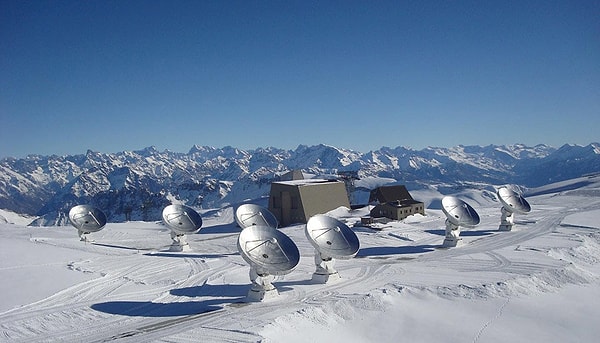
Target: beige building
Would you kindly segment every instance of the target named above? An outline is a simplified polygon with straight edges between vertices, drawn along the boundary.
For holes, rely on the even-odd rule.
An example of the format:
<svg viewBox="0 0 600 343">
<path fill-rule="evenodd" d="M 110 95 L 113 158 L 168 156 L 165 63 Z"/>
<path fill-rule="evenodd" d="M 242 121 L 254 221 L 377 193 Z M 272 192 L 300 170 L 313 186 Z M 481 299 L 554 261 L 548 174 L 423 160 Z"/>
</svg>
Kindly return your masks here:
<svg viewBox="0 0 600 343">
<path fill-rule="evenodd" d="M 316 214 L 322 214 L 342 206 L 350 208 L 348 197 L 344 183 L 336 180 L 312 179 L 305 179 L 301 180 L 293 180 L 289 181 L 273 182 L 271 186 L 268 209 L 276 216 L 281 226 L 287 226 L 296 223 L 306 223 L 310 217 Z"/>
<path fill-rule="evenodd" d="M 384 217 L 395 220 L 400 220 L 417 213 L 425 215 L 424 208 L 424 203 L 414 200 L 404 185 L 395 185 L 391 186 L 384 186 L 376 188 L 370 192 L 369 203 L 377 203 L 374 208 L 370 211 L 370 216 L 374 218 L 379 218 Z"/>
</svg>

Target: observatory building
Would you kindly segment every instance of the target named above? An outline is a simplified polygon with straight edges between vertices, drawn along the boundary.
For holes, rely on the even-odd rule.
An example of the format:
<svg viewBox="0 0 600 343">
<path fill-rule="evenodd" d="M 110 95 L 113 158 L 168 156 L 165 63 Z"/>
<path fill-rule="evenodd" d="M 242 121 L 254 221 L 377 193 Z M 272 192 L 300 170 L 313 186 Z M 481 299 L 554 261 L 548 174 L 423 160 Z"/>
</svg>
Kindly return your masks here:
<svg viewBox="0 0 600 343">
<path fill-rule="evenodd" d="M 384 217 L 395 220 L 400 220 L 417 213 L 425 215 L 424 208 L 424 203 L 414 200 L 404 185 L 393 185 L 389 186 L 382 186 L 372 190 L 369 197 L 369 203 L 377 203 L 374 208 L 370 211 L 370 216 L 373 218 L 379 218 Z"/>
<path fill-rule="evenodd" d="M 335 180 L 317 179 L 304 179 L 302 180 L 297 180 L 274 182 L 271 185 L 268 209 L 275 215 L 281 226 L 286 226 L 295 223 L 306 223 L 310 217 L 316 214 L 322 214 L 342 206 L 350 208 L 349 202 L 344 182 Z"/>
</svg>

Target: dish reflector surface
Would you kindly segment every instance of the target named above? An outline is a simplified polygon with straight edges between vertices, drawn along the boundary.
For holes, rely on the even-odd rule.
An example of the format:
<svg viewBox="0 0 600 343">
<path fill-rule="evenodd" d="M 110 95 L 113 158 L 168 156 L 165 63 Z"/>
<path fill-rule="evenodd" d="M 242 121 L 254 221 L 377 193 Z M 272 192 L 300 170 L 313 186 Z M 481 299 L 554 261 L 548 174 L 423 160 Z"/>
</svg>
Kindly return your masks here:
<svg viewBox="0 0 600 343">
<path fill-rule="evenodd" d="M 179 234 L 185 234 L 197 232 L 202 227 L 202 218 L 197 212 L 188 206 L 177 204 L 173 204 L 163 208 L 162 214 L 163 222 L 173 231 Z"/>
<path fill-rule="evenodd" d="M 507 211 L 512 212 L 523 213 L 521 214 L 527 213 L 531 211 L 531 207 L 529 203 L 519 194 L 513 190 L 506 187 L 500 187 L 497 191 L 498 197 L 503 206 Z"/>
<path fill-rule="evenodd" d="M 355 233 L 346 225 L 337 219 L 324 215 L 315 215 L 308 220 L 305 232 L 309 241 L 322 255 L 340 259 L 350 258 L 356 255 L 360 246 L 359 240 Z"/>
<path fill-rule="evenodd" d="M 77 205 L 72 208 L 69 212 L 69 218 L 72 225 L 80 231 L 88 233 L 100 231 L 105 225 L 107 221 L 105 214 L 99 209 L 89 205 Z"/>
<path fill-rule="evenodd" d="M 449 221 L 453 224 L 457 226 L 476 226 L 480 221 L 479 215 L 477 213 L 472 207 L 465 202 L 455 197 L 451 196 L 445 196 L 442 200 L 442 210 L 447 217 Z"/>
<path fill-rule="evenodd" d="M 273 228 L 278 228 L 278 222 L 276 218 L 270 211 L 263 207 L 255 204 L 243 204 L 237 208 L 235 215 L 235 219 L 239 226 L 243 229 L 247 227 L 255 225 L 262 226 L 267 226 Z"/>
<path fill-rule="evenodd" d="M 286 235 L 280 231 L 267 226 L 262 226 L 254 225 L 243 229 L 238 238 L 238 249 L 243 259 L 249 264 L 256 269 L 258 274 L 284 275 L 290 272 L 299 264 L 300 255 L 299 251 L 295 243 Z"/>
</svg>

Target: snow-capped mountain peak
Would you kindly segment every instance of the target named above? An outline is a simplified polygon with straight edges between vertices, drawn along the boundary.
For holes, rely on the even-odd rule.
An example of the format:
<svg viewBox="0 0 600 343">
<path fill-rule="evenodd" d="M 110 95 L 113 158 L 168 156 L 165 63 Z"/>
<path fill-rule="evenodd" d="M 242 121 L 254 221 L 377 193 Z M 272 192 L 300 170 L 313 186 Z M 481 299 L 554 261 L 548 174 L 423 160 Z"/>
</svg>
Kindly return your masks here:
<svg viewBox="0 0 600 343">
<path fill-rule="evenodd" d="M 110 220 L 158 220 L 163 206 L 175 201 L 197 207 L 217 207 L 268 195 L 270 183 L 288 170 L 300 170 L 311 175 L 335 175 L 341 171 L 355 171 L 361 178 L 374 177 L 394 179 L 414 189 L 438 185 L 446 187 L 464 187 L 470 185 L 515 183 L 527 187 L 532 187 L 593 173 L 600 173 L 600 144 L 593 143 L 584 147 L 565 145 L 557 149 L 542 144 L 531 147 L 521 144 L 502 146 L 458 146 L 449 148 L 431 147 L 420 150 L 405 147 L 385 148 L 364 153 L 323 144 L 312 146 L 300 145 L 294 150 L 285 150 L 272 147 L 244 150 L 229 146 L 221 148 L 195 145 L 186 153 L 177 153 L 166 150 L 162 152 L 151 146 L 140 150 L 115 153 L 102 153 L 89 150 L 83 155 L 65 156 L 29 156 L 23 159 L 7 158 L 0 160 L 0 208 L 24 214 L 52 217 L 49 221 L 56 221 L 56 216 L 66 213 L 71 206 L 80 203 L 98 204 L 105 208 Z"/>
</svg>

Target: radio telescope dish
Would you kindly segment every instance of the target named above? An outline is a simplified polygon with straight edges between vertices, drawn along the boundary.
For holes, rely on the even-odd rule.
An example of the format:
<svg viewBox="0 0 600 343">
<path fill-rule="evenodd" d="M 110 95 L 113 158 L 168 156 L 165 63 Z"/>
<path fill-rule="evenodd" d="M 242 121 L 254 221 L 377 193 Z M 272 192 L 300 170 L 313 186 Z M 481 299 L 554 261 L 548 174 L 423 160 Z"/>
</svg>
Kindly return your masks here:
<svg viewBox="0 0 600 343">
<path fill-rule="evenodd" d="M 78 205 L 71 208 L 69 212 L 69 217 L 70 223 L 77 229 L 81 241 L 87 241 L 87 234 L 100 231 L 107 223 L 106 215 L 99 209 L 89 205 Z"/>
<path fill-rule="evenodd" d="M 248 298 L 252 301 L 260 301 L 279 295 L 278 291 L 271 283 L 275 275 L 284 275 L 289 273 L 298 265 L 300 257 L 299 251 L 295 243 L 285 234 L 268 226 L 253 225 L 243 229 L 238 238 L 237 246 L 242 258 L 251 266 L 249 274 L 252 283 L 252 287 L 248 293 Z"/>
<path fill-rule="evenodd" d="M 475 210 L 469 205 L 465 202 L 455 197 L 451 196 L 445 196 L 442 200 L 442 210 L 447 217 L 448 220 L 453 224 L 457 226 L 473 227 L 479 224 L 480 220 L 479 216 Z"/>
<path fill-rule="evenodd" d="M 263 226 L 267 226 L 276 229 L 278 226 L 278 222 L 276 218 L 270 211 L 263 207 L 255 204 L 243 204 L 237 208 L 235 215 L 235 219 L 238 225 L 243 229 L 250 226 L 256 225 Z"/>
<path fill-rule="evenodd" d="M 514 218 L 513 213 L 525 214 L 531 211 L 531 206 L 522 196 L 512 189 L 505 186 L 503 186 L 498 189 L 496 193 L 499 200 L 502 205 L 501 214 L 501 222 L 499 228 L 500 231 L 511 231 L 514 224 Z"/>
<path fill-rule="evenodd" d="M 479 224 L 480 218 L 476 211 L 469 205 L 465 202 L 453 196 L 445 196 L 442 200 L 442 210 L 447 218 L 445 222 L 446 226 L 446 234 L 443 246 L 448 247 L 456 246 L 459 240 L 460 230 L 460 226 L 473 227 Z"/>
<path fill-rule="evenodd" d="M 340 221 L 334 218 L 321 214 L 317 214 L 309 219 L 305 227 L 305 232 L 306 236 L 315 249 L 315 260 L 316 270 L 313 275 L 313 280 L 319 281 L 325 283 L 330 280 L 339 279 L 339 273 L 334 269 L 335 259 L 349 259 L 353 257 L 357 254 L 360 245 L 358 237 L 350 228 Z"/>
<path fill-rule="evenodd" d="M 173 251 L 185 251 L 189 250 L 189 245 L 186 234 L 194 233 L 199 231 L 202 225 L 202 218 L 197 212 L 188 206 L 177 204 L 172 204 L 165 207 L 162 212 L 162 218 L 165 225 L 171 229 L 171 234 L 172 244 L 170 250 Z"/>
</svg>

